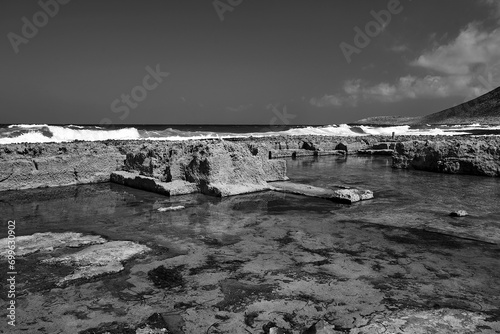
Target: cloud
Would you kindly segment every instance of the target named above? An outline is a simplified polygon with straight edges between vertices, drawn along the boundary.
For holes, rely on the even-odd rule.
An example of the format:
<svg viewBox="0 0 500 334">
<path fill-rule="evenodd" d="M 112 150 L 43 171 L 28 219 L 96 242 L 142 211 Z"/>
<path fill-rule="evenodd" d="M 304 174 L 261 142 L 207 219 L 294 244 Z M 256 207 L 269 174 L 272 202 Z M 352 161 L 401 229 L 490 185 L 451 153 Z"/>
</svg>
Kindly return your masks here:
<svg viewBox="0 0 500 334">
<path fill-rule="evenodd" d="M 430 51 L 426 51 L 409 64 L 413 67 L 418 67 L 426 70 L 430 73 L 422 77 L 407 75 L 399 78 L 392 83 L 386 82 L 371 85 L 363 80 L 350 80 L 345 82 L 342 92 L 338 94 L 326 95 L 321 98 L 312 98 L 309 103 L 318 107 L 330 107 L 355 106 L 360 102 L 377 102 L 392 103 L 407 99 L 428 98 L 462 97 L 468 99 L 474 98 L 500 86 L 500 28 L 490 32 L 481 31 L 476 24 L 469 24 L 454 40 L 446 44 L 439 45 Z"/>
<path fill-rule="evenodd" d="M 326 95 L 321 98 L 311 98 L 310 104 L 317 107 L 339 107 L 348 106 L 353 107 L 362 102 L 368 103 L 372 102 L 391 103 L 397 102 L 408 99 L 427 98 L 441 98 L 456 95 L 459 91 L 462 95 L 472 93 L 477 96 L 481 92 L 478 90 L 470 91 L 468 80 L 457 80 L 453 78 L 448 78 L 440 76 L 433 76 L 429 75 L 422 78 L 409 75 L 400 78 L 394 83 L 380 83 L 375 85 L 371 85 L 360 80 L 350 80 L 345 83 L 342 93 L 334 95 Z"/>
<path fill-rule="evenodd" d="M 486 4 L 495 8 L 493 13 L 494 17 L 500 21 L 500 2 L 497 0 L 480 0 L 480 3 Z"/>
<path fill-rule="evenodd" d="M 412 65 L 421 67 L 443 73 L 449 75 L 469 75 L 475 72 L 476 68 L 487 68 L 496 66 L 499 62 L 500 58 L 500 28 L 489 33 L 479 31 L 478 27 L 474 24 L 469 24 L 459 35 L 455 40 L 448 44 L 440 46 L 429 52 L 426 52 L 415 60 Z"/>
</svg>

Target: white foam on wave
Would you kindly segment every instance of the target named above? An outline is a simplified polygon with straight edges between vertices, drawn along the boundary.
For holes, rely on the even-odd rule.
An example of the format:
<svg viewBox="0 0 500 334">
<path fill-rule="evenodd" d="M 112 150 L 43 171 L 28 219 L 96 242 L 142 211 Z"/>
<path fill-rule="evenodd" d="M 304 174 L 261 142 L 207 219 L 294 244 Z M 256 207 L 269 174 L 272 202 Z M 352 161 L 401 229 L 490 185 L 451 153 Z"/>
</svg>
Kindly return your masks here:
<svg viewBox="0 0 500 334">
<path fill-rule="evenodd" d="M 353 131 L 351 127 L 346 124 L 342 124 L 340 125 L 333 125 L 321 127 L 307 127 L 303 128 L 291 129 L 286 131 L 280 132 L 277 134 L 292 135 L 313 135 L 336 136 L 359 136 L 360 134 Z"/>
<path fill-rule="evenodd" d="M 60 126 L 34 125 L 32 126 L 20 125 L 22 126 L 15 125 L 18 127 L 38 129 L 27 132 L 15 137 L 0 138 L 0 144 L 34 143 L 63 142 L 67 142 L 79 140 L 84 141 L 120 140 L 129 140 L 140 139 L 140 135 L 137 129 L 133 128 L 128 128 L 113 130 L 73 129 Z M 49 132 L 53 135 L 51 137 L 44 135 L 43 131 Z"/>
<path fill-rule="evenodd" d="M 9 129 L 24 129 L 39 128 L 48 127 L 48 125 L 46 124 L 16 124 L 8 126 Z"/>
<path fill-rule="evenodd" d="M 466 132 L 452 131 L 454 132 L 445 131 L 442 129 L 437 128 L 419 129 L 412 129 L 408 126 L 378 127 L 366 126 L 352 127 L 346 124 L 339 125 L 334 125 L 322 127 L 308 127 L 295 129 L 291 129 L 286 131 L 274 133 L 266 133 L 265 136 L 272 135 L 313 135 L 336 136 L 368 136 L 372 135 L 377 136 L 390 136 L 394 133 L 396 136 L 409 135 L 426 135 L 430 136 L 441 135 L 448 135 L 450 136 L 463 134 L 467 134 Z M 361 131 L 354 131 L 353 128 L 357 128 Z"/>
<path fill-rule="evenodd" d="M 15 137 L 8 137 L 0 138 L 0 144 L 33 143 L 64 142 L 77 141 L 128 140 L 147 140 L 158 141 L 162 140 L 177 141 L 215 139 L 265 137 L 285 135 L 300 136 L 308 135 L 327 136 L 367 136 L 371 135 L 378 136 L 391 136 L 393 132 L 396 136 L 411 135 L 436 136 L 434 135 L 449 136 L 468 134 L 467 130 L 478 129 L 496 129 L 500 130 L 499 126 L 492 127 L 471 125 L 459 127 L 431 127 L 420 129 L 413 129 L 409 126 L 378 127 L 368 126 L 350 126 L 346 124 L 312 127 L 295 128 L 283 131 L 274 131 L 270 128 L 268 132 L 246 133 L 227 133 L 219 134 L 212 132 L 184 132 L 180 130 L 167 129 L 165 133 L 161 131 L 140 132 L 134 127 L 112 130 L 98 127 L 66 126 L 51 126 L 43 124 L 33 125 L 22 124 L 9 126 L 9 130 L 21 132 Z"/>
<path fill-rule="evenodd" d="M 459 126 L 452 126 L 459 129 L 460 130 L 500 130 L 500 126 L 494 126 L 475 124 L 471 124 L 473 125 Z M 455 131 L 455 129 L 451 130 L 454 131 Z"/>
<path fill-rule="evenodd" d="M 411 135 L 420 136 L 451 136 L 458 135 L 467 134 L 467 132 L 453 131 L 446 131 L 442 129 L 438 128 L 418 129 L 411 129 L 410 126 L 404 126 L 382 127 L 359 126 L 366 135 L 375 135 L 390 136 L 394 133 L 395 136 Z"/>
</svg>

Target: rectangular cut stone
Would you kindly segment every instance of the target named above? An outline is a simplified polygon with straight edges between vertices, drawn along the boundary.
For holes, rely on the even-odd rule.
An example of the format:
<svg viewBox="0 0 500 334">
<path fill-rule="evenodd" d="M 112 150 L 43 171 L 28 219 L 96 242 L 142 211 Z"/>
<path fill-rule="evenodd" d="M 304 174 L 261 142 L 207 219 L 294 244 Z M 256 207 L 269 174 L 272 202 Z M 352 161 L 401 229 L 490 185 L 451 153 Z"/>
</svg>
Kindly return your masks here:
<svg viewBox="0 0 500 334">
<path fill-rule="evenodd" d="M 337 202 L 350 204 L 364 200 L 373 199 L 373 192 L 368 190 L 348 189 L 341 189 L 335 190 L 317 187 L 308 185 L 289 182 L 273 182 L 272 184 L 273 190 L 281 192 L 296 194 L 312 197 L 322 198 Z"/>
<path fill-rule="evenodd" d="M 196 184 L 180 180 L 176 180 L 171 182 L 162 182 L 153 178 L 140 175 L 136 173 L 132 173 L 124 171 L 116 171 L 111 174 L 111 181 L 115 183 L 127 186 L 134 188 L 148 191 L 170 196 L 189 194 L 200 192 Z"/>
<path fill-rule="evenodd" d="M 251 193 L 264 191 L 271 190 L 271 187 L 265 183 L 260 184 L 249 183 L 229 184 L 215 183 L 211 183 L 204 192 L 206 194 L 219 197 L 225 197 Z"/>
</svg>

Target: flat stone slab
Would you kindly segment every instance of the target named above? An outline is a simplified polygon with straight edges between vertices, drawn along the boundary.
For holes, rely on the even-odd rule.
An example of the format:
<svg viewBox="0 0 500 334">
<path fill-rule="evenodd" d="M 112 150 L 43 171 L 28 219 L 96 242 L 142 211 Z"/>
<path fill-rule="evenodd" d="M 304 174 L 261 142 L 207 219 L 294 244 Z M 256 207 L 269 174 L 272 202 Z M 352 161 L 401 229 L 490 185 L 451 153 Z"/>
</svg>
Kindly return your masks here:
<svg viewBox="0 0 500 334">
<path fill-rule="evenodd" d="M 271 190 L 271 187 L 265 182 L 260 183 L 238 183 L 234 184 L 224 183 L 211 183 L 207 186 L 207 190 L 205 193 L 215 196 L 220 197 L 227 197 L 231 196 L 247 194 Z"/>
<path fill-rule="evenodd" d="M 162 182 L 154 178 L 141 175 L 137 173 L 133 173 L 124 171 L 116 171 L 111 174 L 111 182 L 127 186 L 134 188 L 171 196 L 190 194 L 199 192 L 199 187 L 195 184 L 180 180 L 175 180 L 171 182 Z"/>
<path fill-rule="evenodd" d="M 85 235 L 78 233 L 71 232 L 61 233 L 55 233 L 48 232 L 44 233 L 36 233 L 32 235 L 24 236 L 20 236 L 16 238 L 16 247 L 15 252 L 17 257 L 21 257 L 40 252 L 52 252 L 54 249 L 67 247 L 72 248 L 77 248 L 82 246 L 86 246 L 105 243 L 105 239 L 99 236 Z M 4 257 L 7 258 L 8 254 L 8 239 L 6 238 L 0 240 L 0 257 Z"/>
<path fill-rule="evenodd" d="M 61 279 L 56 285 L 63 286 L 76 280 L 87 279 L 107 274 L 120 272 L 124 269 L 122 262 L 127 260 L 137 255 L 142 254 L 151 250 L 146 246 L 129 241 L 112 241 L 102 244 L 91 246 L 72 254 L 64 256 L 47 259 L 42 261 L 42 263 L 75 267 L 75 271 L 71 274 Z"/>
<path fill-rule="evenodd" d="M 327 199 L 336 202 L 350 204 L 365 200 L 373 199 L 373 192 L 368 190 L 348 189 L 341 189 L 335 190 L 317 187 L 308 185 L 289 182 L 273 182 L 271 185 L 273 190 L 281 192 L 296 194 L 312 197 Z"/>
</svg>

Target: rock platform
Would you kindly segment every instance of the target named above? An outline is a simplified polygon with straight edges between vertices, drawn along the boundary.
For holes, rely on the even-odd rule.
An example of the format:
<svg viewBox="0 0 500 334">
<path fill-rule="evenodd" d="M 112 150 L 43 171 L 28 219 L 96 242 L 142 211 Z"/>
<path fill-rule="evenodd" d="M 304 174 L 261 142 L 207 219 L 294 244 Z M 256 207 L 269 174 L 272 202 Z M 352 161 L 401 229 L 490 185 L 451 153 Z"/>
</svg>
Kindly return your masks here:
<svg viewBox="0 0 500 334">
<path fill-rule="evenodd" d="M 373 192 L 368 190 L 348 189 L 339 189 L 335 190 L 317 187 L 309 185 L 287 182 L 272 182 L 272 190 L 276 191 L 301 195 L 312 197 L 327 199 L 336 202 L 350 204 L 361 201 L 368 200 L 373 198 Z"/>
</svg>

